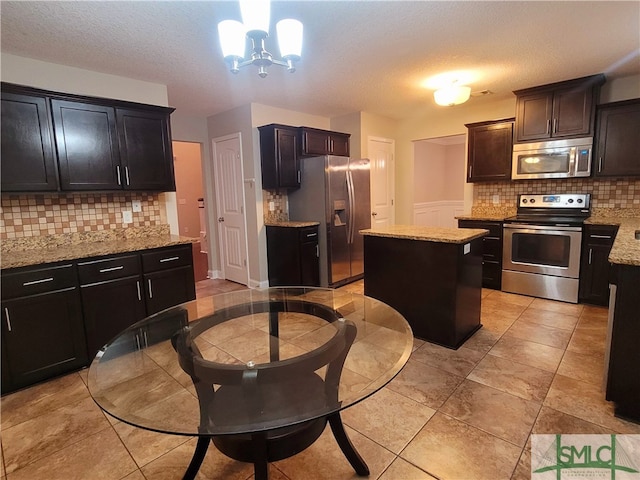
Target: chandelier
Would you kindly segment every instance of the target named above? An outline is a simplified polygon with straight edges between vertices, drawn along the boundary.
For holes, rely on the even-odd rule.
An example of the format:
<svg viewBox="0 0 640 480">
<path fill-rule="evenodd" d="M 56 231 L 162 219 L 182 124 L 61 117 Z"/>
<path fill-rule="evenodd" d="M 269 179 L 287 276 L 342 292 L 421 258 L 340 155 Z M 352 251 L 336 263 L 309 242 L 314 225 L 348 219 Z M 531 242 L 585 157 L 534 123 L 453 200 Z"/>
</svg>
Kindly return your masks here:
<svg viewBox="0 0 640 480">
<path fill-rule="evenodd" d="M 270 0 L 239 0 L 243 23 L 233 20 L 224 20 L 218 24 L 218 30 L 220 42 L 224 58 L 228 64 L 232 73 L 238 73 L 241 68 L 250 65 L 258 66 L 258 75 L 263 78 L 267 76 L 267 68 L 273 64 L 285 67 L 292 74 L 295 70 L 295 64 L 301 57 L 303 24 L 299 21 L 292 19 L 285 19 L 278 22 L 276 28 L 280 52 L 283 60 L 275 59 L 265 48 L 265 39 L 269 36 L 268 32 L 270 21 Z M 245 59 L 245 38 L 251 39 L 251 58 Z"/>
</svg>

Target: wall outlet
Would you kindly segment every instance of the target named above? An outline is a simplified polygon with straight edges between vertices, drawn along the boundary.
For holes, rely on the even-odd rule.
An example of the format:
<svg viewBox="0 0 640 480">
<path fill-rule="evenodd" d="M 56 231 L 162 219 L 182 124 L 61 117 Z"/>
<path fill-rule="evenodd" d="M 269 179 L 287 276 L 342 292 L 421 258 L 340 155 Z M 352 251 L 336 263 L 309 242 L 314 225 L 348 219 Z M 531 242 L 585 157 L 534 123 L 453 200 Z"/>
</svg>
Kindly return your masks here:
<svg viewBox="0 0 640 480">
<path fill-rule="evenodd" d="M 124 224 L 132 223 L 133 222 L 132 211 L 130 210 L 124 210 L 126 211 L 122 211 L 122 220 Z"/>
<path fill-rule="evenodd" d="M 142 211 L 142 207 L 141 202 L 140 200 L 133 200 L 132 203 L 132 208 L 133 212 L 140 212 Z"/>
<path fill-rule="evenodd" d="M 275 203 L 272 201 L 270 201 L 268 207 L 269 207 L 269 211 L 271 212 L 275 211 Z"/>
<path fill-rule="evenodd" d="M 500 203 L 500 195 L 496 194 L 492 196 L 492 202 L 495 206 L 496 205 Z"/>
</svg>

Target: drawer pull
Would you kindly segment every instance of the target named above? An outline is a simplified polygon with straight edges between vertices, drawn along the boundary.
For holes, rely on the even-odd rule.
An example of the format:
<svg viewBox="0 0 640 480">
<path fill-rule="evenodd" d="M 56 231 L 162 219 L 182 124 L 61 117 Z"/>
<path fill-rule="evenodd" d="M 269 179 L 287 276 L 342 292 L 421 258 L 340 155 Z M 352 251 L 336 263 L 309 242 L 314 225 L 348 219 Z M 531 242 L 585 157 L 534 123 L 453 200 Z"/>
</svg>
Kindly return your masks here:
<svg viewBox="0 0 640 480">
<path fill-rule="evenodd" d="M 312 237 L 316 237 L 319 235 L 316 233 L 307 233 L 307 238 Z"/>
<path fill-rule="evenodd" d="M 590 237 L 593 238 L 606 239 L 610 239 L 613 237 L 609 235 L 603 235 L 591 234 Z"/>
<path fill-rule="evenodd" d="M 54 279 L 53 277 L 49 277 L 49 278 L 42 279 L 26 282 L 23 283 L 23 286 L 27 286 L 44 283 L 53 281 Z"/>
<path fill-rule="evenodd" d="M 5 307 L 5 313 L 8 330 L 10 332 L 12 331 L 12 327 L 11 326 L 9 312 L 7 307 Z"/>
<path fill-rule="evenodd" d="M 152 284 L 151 279 L 148 279 L 148 283 L 149 297 L 151 300 L 153 297 L 152 288 Z"/>
<path fill-rule="evenodd" d="M 114 271 L 121 270 L 125 267 L 121 265 L 121 266 L 112 267 L 108 268 L 101 269 L 100 268 L 99 273 L 105 273 Z"/>
<path fill-rule="evenodd" d="M 175 257 L 171 257 L 160 259 L 159 262 L 162 263 L 163 263 L 171 261 L 179 260 L 181 258 L 178 256 L 173 256 Z"/>
</svg>

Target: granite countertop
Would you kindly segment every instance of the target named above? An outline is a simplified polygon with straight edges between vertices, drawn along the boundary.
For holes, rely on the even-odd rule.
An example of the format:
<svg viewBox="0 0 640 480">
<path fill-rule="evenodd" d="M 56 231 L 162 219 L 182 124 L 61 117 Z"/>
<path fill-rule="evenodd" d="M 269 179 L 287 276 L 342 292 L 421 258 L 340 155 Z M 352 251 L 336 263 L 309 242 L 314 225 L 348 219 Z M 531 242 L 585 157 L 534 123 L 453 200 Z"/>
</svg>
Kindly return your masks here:
<svg viewBox="0 0 640 480">
<path fill-rule="evenodd" d="M 496 221 L 503 221 L 507 218 L 516 215 L 516 207 L 496 206 L 490 206 L 482 205 L 480 206 L 473 206 L 470 215 L 464 215 L 456 216 L 455 219 L 462 220 Z"/>
<path fill-rule="evenodd" d="M 100 256 L 131 252 L 176 245 L 195 243 L 200 239 L 169 234 L 167 229 L 154 229 L 144 228 L 136 232 L 130 231 L 123 234 L 117 231 L 101 235 L 53 235 L 24 239 L 20 241 L 3 241 L 1 263 L 1 268 L 6 269 Z"/>
<path fill-rule="evenodd" d="M 452 228 L 404 225 L 391 225 L 393 226 L 379 227 L 371 229 L 361 230 L 360 233 L 366 236 L 374 236 L 424 241 L 433 242 L 462 244 L 483 236 L 489 233 L 489 230 L 479 229 Z"/>
<path fill-rule="evenodd" d="M 585 223 L 593 225 L 610 225 L 619 227 L 618 231 L 608 258 L 610 263 L 623 265 L 640 266 L 640 240 L 635 239 L 635 231 L 640 229 L 640 217 L 621 217 L 593 216 L 588 218 Z"/>
<path fill-rule="evenodd" d="M 313 226 L 318 226 L 320 222 L 316 222 L 286 221 L 269 221 L 265 222 L 265 226 L 287 227 L 288 228 L 301 228 Z"/>
</svg>

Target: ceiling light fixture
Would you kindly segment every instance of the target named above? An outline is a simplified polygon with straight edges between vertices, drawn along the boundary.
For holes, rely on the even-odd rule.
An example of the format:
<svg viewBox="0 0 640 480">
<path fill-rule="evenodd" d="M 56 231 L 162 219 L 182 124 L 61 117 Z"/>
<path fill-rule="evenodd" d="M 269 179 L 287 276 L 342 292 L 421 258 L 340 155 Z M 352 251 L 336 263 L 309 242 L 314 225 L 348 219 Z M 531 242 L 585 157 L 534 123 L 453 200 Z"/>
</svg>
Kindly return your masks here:
<svg viewBox="0 0 640 480">
<path fill-rule="evenodd" d="M 276 26 L 279 47 L 283 60 L 274 59 L 272 55 L 265 48 L 265 39 L 269 36 L 268 32 L 270 20 L 270 0 L 239 0 L 243 23 L 233 20 L 224 20 L 218 24 L 218 32 L 223 55 L 229 66 L 232 73 L 238 73 L 241 68 L 251 64 L 257 66 L 259 76 L 263 78 L 267 76 L 267 68 L 273 64 L 283 66 L 292 74 L 295 70 L 295 62 L 299 61 L 301 56 L 303 25 L 300 21 L 292 19 L 285 19 L 278 22 Z M 245 61 L 245 38 L 251 39 L 251 57 Z"/>
<path fill-rule="evenodd" d="M 437 104 L 443 106 L 452 106 L 464 103 L 470 98 L 471 88 L 467 86 L 457 84 L 457 80 L 454 80 L 450 85 L 439 89 L 434 92 L 434 99 Z"/>
</svg>

